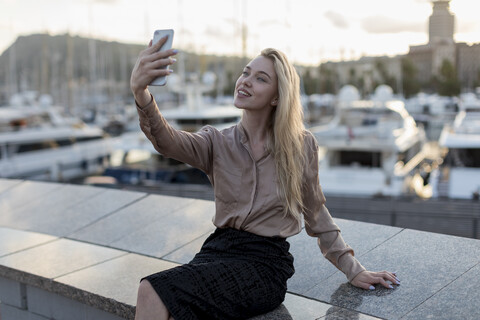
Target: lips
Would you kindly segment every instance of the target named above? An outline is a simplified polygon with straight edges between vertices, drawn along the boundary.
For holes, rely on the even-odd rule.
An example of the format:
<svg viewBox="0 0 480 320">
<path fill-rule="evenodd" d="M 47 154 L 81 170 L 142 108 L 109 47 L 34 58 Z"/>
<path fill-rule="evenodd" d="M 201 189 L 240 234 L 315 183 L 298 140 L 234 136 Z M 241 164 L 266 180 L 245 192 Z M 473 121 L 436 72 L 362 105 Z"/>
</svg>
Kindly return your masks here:
<svg viewBox="0 0 480 320">
<path fill-rule="evenodd" d="M 239 89 L 238 91 L 238 95 L 246 97 L 250 97 L 252 95 L 249 92 L 243 89 Z"/>
</svg>

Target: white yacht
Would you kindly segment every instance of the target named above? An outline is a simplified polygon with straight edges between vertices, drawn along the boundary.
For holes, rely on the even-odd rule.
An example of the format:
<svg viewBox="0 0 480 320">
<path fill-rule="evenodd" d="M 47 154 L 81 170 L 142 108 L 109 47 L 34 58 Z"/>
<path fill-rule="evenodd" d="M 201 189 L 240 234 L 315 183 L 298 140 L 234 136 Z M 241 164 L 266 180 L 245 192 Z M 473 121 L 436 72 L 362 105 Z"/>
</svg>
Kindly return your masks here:
<svg viewBox="0 0 480 320">
<path fill-rule="evenodd" d="M 119 137 L 120 141 L 112 157 L 111 166 L 105 170 L 104 175 L 115 178 L 118 184 L 140 186 L 156 186 L 168 183 L 210 185 L 209 180 L 203 172 L 186 164 L 164 157 L 155 150 L 143 133 L 138 130 L 134 132 L 127 132 Z M 169 76 L 167 88 L 181 96 L 183 101 L 179 106 L 168 109 L 161 109 L 161 113 L 172 126 L 177 129 L 190 132 L 196 132 L 206 125 L 210 125 L 220 130 L 237 124 L 241 117 L 242 111 L 233 105 L 233 97 L 226 102 L 221 103 L 206 99 L 205 93 L 211 91 L 213 87 L 212 74 L 206 74 L 201 80 L 195 75 L 182 79 L 173 75 Z M 159 103 L 159 108 L 163 107 Z"/>
<path fill-rule="evenodd" d="M 161 110 L 163 116 L 168 120 L 171 125 L 177 129 L 191 132 L 195 132 L 207 125 L 211 125 L 220 130 L 237 124 L 241 117 L 242 111 L 233 105 L 233 97 L 226 103 L 221 103 L 217 102 L 213 99 L 209 100 L 205 97 L 205 93 L 213 90 L 213 84 L 215 81 L 214 75 L 210 73 L 205 73 L 200 81 L 195 75 L 186 80 L 181 82 L 180 78 L 173 75 L 169 77 L 169 89 L 183 97 L 183 103 L 177 107 L 171 109 Z"/>
<path fill-rule="evenodd" d="M 30 102 L 25 105 L 20 105 L 21 100 L 17 99 L 17 101 L 9 106 L 0 108 L 0 178 L 20 178 L 53 181 L 63 181 L 100 172 L 104 167 L 113 149 L 113 141 L 104 135 L 103 131 L 99 128 L 87 126 L 78 119 L 63 117 L 56 106 L 45 104 L 34 105 Z"/>
<path fill-rule="evenodd" d="M 418 181 L 419 175 L 413 178 L 419 165 L 425 160 L 425 154 L 423 148 L 425 141 L 425 134 L 422 128 L 417 126 L 414 120 L 407 112 L 402 101 L 394 99 L 391 88 L 383 85 L 377 88 L 373 97 L 369 100 L 361 100 L 357 89 L 349 84 L 341 89 L 337 98 L 335 114 L 332 121 L 326 125 L 309 128 L 315 136 L 321 149 L 319 168 L 319 177 L 323 190 L 327 194 L 363 196 L 400 196 L 414 191 L 412 181 L 416 181 L 418 186 L 416 192 L 420 194 L 427 194 L 422 181 Z"/>
<path fill-rule="evenodd" d="M 460 110 L 452 125 L 446 125 L 442 131 L 439 141 L 440 146 L 444 148 L 446 153 L 442 165 L 434 173 L 432 179 L 434 183 L 433 188 L 435 197 L 443 197 L 465 199 L 478 199 L 480 192 L 480 100 L 473 94 L 469 95 L 464 95 L 461 97 Z"/>
<path fill-rule="evenodd" d="M 405 101 L 405 106 L 410 115 L 413 117 L 417 124 L 422 124 L 426 133 L 427 138 L 431 141 L 437 141 L 445 124 L 452 124 L 459 110 L 459 100 L 455 97 L 450 97 L 440 96 L 437 94 L 430 94 L 420 93 L 415 96 L 410 98 Z"/>
</svg>

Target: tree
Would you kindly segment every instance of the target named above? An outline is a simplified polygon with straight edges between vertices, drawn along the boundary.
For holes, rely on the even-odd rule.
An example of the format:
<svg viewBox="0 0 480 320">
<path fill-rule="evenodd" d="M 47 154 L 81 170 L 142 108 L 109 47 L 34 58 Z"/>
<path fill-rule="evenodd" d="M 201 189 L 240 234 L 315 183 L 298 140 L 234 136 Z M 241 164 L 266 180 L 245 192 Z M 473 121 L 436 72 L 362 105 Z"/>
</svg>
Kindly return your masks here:
<svg viewBox="0 0 480 320">
<path fill-rule="evenodd" d="M 319 68 L 319 92 L 323 94 L 324 93 L 332 93 L 332 94 L 336 93 L 336 83 L 337 77 L 335 72 L 333 68 L 331 68 L 326 64 L 321 64 Z"/>
<path fill-rule="evenodd" d="M 417 70 L 413 63 L 409 58 L 405 57 L 401 61 L 402 82 L 403 94 L 407 99 L 408 98 L 416 94 L 420 91 L 420 85 L 417 79 Z"/>
<path fill-rule="evenodd" d="M 380 82 L 378 83 L 374 82 L 378 85 L 383 84 L 385 84 L 391 87 L 394 92 L 397 92 L 397 82 L 394 76 L 392 76 L 389 74 L 384 62 L 385 61 L 380 58 L 375 59 L 375 69 L 376 69 L 378 73 L 380 78 Z"/>
<path fill-rule="evenodd" d="M 442 63 L 439 74 L 437 78 L 438 90 L 439 95 L 444 96 L 458 96 L 461 91 L 461 87 L 460 82 L 457 75 L 456 69 L 453 65 L 449 60 L 445 59 Z"/>
<path fill-rule="evenodd" d="M 303 77 L 302 78 L 304 91 L 305 94 L 310 95 L 314 93 L 316 93 L 318 85 L 317 84 L 317 79 L 312 76 L 311 71 L 310 69 L 307 69 Z"/>
<path fill-rule="evenodd" d="M 480 87 L 480 67 L 477 71 L 477 76 L 474 82 L 474 86 L 475 88 Z"/>
</svg>

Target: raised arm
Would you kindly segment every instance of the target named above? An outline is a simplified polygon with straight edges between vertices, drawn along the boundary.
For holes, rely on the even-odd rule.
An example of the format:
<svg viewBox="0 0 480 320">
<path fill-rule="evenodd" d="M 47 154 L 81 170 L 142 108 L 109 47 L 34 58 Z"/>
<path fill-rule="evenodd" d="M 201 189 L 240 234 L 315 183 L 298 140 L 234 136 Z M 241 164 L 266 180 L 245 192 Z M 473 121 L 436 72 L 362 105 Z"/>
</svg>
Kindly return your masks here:
<svg viewBox="0 0 480 320">
<path fill-rule="evenodd" d="M 140 53 L 131 75 L 130 85 L 136 101 L 140 124 L 141 129 L 157 151 L 166 157 L 175 159 L 182 162 L 187 163 L 208 173 L 210 169 L 211 157 L 211 138 L 213 133 L 212 128 L 205 127 L 198 133 L 194 134 L 174 129 L 170 125 L 161 114 L 153 98 L 148 89 L 148 85 L 155 79 L 160 76 L 166 76 L 172 72 L 163 67 L 172 64 L 177 60 L 170 58 L 178 52 L 173 49 L 159 51 L 159 49 L 167 39 L 162 37 L 158 43 L 153 46 L 151 41 L 148 47 Z"/>
</svg>

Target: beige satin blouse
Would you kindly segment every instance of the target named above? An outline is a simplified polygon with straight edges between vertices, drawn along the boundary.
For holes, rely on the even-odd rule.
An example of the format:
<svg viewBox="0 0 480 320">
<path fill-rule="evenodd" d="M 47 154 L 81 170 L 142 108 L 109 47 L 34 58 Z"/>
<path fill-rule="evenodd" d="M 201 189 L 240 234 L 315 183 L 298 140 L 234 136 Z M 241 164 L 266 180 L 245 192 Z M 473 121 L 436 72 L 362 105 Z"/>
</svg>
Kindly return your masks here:
<svg viewBox="0 0 480 320">
<path fill-rule="evenodd" d="M 284 217 L 282 202 L 277 193 L 275 165 L 272 155 L 266 152 L 261 158 L 255 161 L 252 155 L 246 132 L 240 123 L 227 129 L 220 131 L 210 126 L 206 126 L 196 133 L 192 133 L 176 130 L 170 126 L 158 109 L 153 97 L 151 102 L 143 107 L 137 106 L 140 122 L 140 127 L 157 151 L 163 155 L 191 165 L 205 172 L 209 178 L 214 189 L 216 210 L 213 220 L 214 225 L 219 228 L 230 227 L 269 237 L 288 237 L 300 233 L 302 224 L 290 216 Z M 365 268 L 354 258 L 354 252 L 344 241 L 325 204 L 325 199 L 318 180 L 318 148 L 315 138 L 310 132 L 306 130 L 305 147 L 308 161 L 305 169 L 303 187 L 303 197 L 305 208 L 303 214 L 306 232 L 311 236 L 318 238 L 318 244 L 325 257 L 346 275 L 350 281 Z"/>
</svg>

